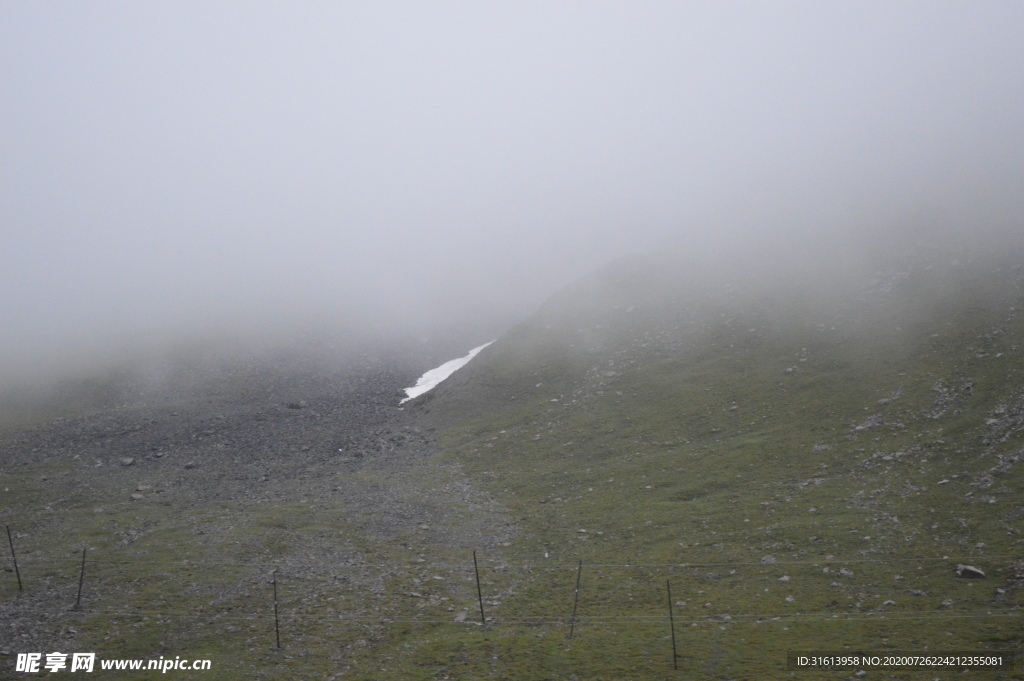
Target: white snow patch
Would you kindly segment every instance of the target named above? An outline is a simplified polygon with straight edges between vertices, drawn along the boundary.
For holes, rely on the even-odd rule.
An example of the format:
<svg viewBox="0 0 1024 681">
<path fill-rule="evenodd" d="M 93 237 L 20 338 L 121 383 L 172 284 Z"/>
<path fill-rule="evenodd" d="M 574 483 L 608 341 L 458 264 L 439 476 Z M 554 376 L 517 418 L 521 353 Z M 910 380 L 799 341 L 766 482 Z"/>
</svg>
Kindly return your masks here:
<svg viewBox="0 0 1024 681">
<path fill-rule="evenodd" d="M 419 378 L 415 386 L 404 389 L 408 397 L 400 401 L 400 405 L 427 392 L 432 389 L 456 371 L 464 366 L 482 350 L 494 342 L 491 341 L 473 349 L 465 356 L 460 358 L 451 360 L 434 369 L 429 370 Z"/>
</svg>

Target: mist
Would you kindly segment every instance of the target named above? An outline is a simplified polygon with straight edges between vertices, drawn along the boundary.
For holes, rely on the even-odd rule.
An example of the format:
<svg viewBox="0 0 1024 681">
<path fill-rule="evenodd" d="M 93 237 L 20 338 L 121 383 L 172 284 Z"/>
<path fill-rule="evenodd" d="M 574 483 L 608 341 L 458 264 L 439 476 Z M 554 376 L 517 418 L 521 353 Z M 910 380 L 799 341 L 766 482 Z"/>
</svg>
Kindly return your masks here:
<svg viewBox="0 0 1024 681">
<path fill-rule="evenodd" d="M 465 349 L 490 339 L 481 334 L 513 324 L 561 287 L 617 256 L 646 252 L 729 253 L 734 249 L 780 263 L 841 256 L 856 242 L 860 259 L 886 254 L 885 240 L 908 234 L 970 242 L 1020 233 L 1024 214 L 1024 7 L 1018 3 L 584 3 L 107 3 L 4 3 L 0 18 L 0 387 L 50 379 L 95 361 L 208 338 L 241 343 L 275 342 L 316 333 L 422 338 L 476 328 Z"/>
</svg>

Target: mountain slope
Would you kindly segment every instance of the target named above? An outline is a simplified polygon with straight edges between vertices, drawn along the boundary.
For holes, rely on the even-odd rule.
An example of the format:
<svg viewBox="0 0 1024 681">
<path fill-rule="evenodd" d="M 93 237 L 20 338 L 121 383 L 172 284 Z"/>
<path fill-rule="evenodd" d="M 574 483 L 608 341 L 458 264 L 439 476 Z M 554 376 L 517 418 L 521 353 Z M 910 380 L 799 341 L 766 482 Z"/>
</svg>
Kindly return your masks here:
<svg viewBox="0 0 1024 681">
<path fill-rule="evenodd" d="M 547 612 L 570 616 L 572 570 L 584 561 L 576 647 L 556 655 L 524 630 L 512 638 L 532 660 L 550 660 L 550 674 L 575 668 L 585 678 L 654 678 L 671 668 L 664 582 L 673 581 L 674 616 L 686 624 L 680 664 L 698 678 L 768 678 L 784 674 L 787 650 L 1011 650 L 1020 648 L 1024 456 L 1023 270 L 1019 250 L 996 256 L 912 254 L 896 267 L 809 287 L 806 280 L 703 278 L 700 291 L 673 261 L 642 260 L 620 263 L 556 297 L 532 319 L 505 336 L 416 408 L 448 429 L 449 454 L 517 517 L 521 535 L 504 560 L 532 567 L 511 582 L 501 611 L 510 623 Z M 960 563 L 984 570 L 984 581 L 957 577 Z M 542 566 L 560 576 L 555 584 L 534 576 Z"/>
<path fill-rule="evenodd" d="M 113 658 L 209 658 L 211 672 L 174 672 L 182 679 L 630 679 L 847 678 L 855 671 L 795 671 L 786 666 L 789 651 L 1000 651 L 1021 649 L 1024 517 L 1023 249 L 1010 246 L 972 251 L 911 244 L 892 249 L 869 270 L 837 260 L 778 261 L 636 257 L 613 263 L 563 291 L 435 389 L 398 409 L 399 388 L 439 361 L 358 353 L 344 362 L 244 362 L 204 374 L 200 381 L 101 410 L 4 432 L 0 507 L 18 548 L 24 592 L 9 571 L 0 589 L 0 663 L 13 669 L 14 653 L 65 649 Z M 947 678 L 949 670 L 865 669 L 894 678 Z M 88 559 L 82 606 L 71 611 L 83 547 Z M 1018 668 L 980 672 L 987 678 L 1023 678 Z M 960 564 L 983 570 L 982 580 L 957 575 Z M 673 670 L 673 625 L 680 672 Z"/>
</svg>

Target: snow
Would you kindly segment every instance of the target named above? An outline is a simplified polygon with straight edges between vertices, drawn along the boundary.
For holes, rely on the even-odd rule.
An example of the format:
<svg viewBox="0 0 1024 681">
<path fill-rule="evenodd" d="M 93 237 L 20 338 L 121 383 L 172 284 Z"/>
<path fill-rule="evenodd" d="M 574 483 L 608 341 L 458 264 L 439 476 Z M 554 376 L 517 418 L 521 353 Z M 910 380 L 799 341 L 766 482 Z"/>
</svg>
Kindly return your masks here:
<svg viewBox="0 0 1024 681">
<path fill-rule="evenodd" d="M 429 391 L 447 378 L 456 371 L 464 366 L 482 350 L 494 342 L 491 341 L 473 349 L 464 357 L 451 360 L 423 374 L 418 380 L 415 386 L 404 389 L 407 395 L 399 404 L 402 404 Z"/>
</svg>

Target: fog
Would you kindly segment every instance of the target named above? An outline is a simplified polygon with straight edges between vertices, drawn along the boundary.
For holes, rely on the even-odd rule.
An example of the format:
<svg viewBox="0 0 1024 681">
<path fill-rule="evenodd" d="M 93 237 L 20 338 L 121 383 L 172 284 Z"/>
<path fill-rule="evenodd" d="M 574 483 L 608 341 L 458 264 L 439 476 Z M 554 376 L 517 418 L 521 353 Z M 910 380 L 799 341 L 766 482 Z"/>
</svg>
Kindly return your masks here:
<svg viewBox="0 0 1024 681">
<path fill-rule="evenodd" d="M 942 230 L 962 235 L 1020 231 L 1024 190 L 1024 6 L 1019 3 L 614 3 L 517 2 L 243 3 L 2 3 L 0 14 L 0 385 L 53 377 L 91 358 L 209 337 L 287 338 L 318 329 L 424 337 L 456 329 L 511 325 L 560 287 L 613 258 L 637 252 L 754 250 L 767 259 L 834 257 L 841 244 L 885 239 L 890 232 Z"/>
</svg>

